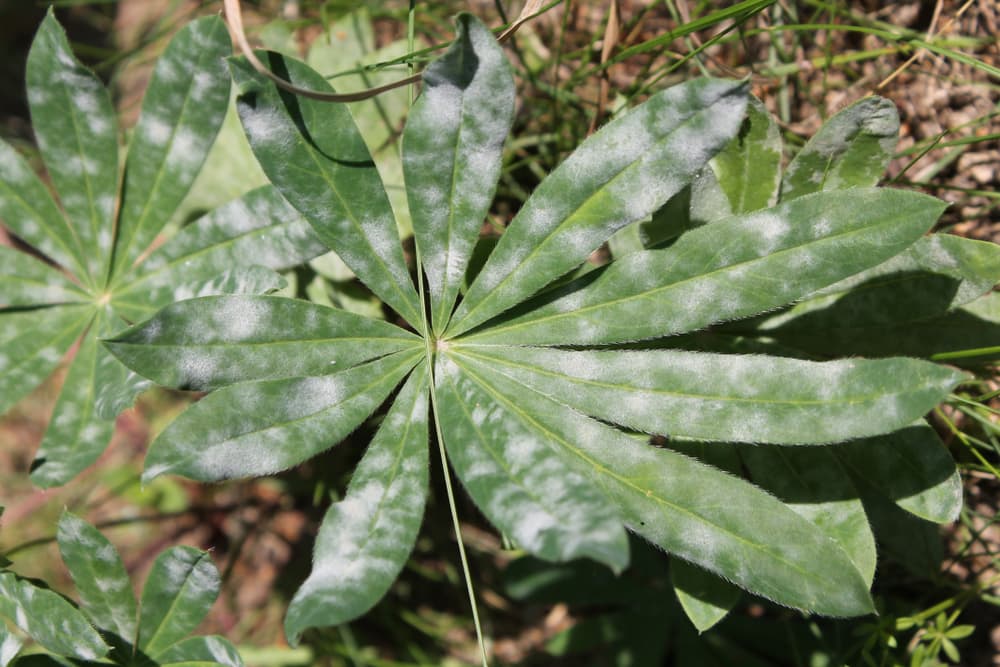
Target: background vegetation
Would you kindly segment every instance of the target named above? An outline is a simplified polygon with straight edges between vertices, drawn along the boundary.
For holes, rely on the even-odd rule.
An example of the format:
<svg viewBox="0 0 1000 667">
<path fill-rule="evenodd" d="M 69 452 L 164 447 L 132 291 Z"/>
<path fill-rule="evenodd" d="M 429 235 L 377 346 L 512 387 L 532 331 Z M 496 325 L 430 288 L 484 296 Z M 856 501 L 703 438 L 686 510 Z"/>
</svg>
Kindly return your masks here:
<svg viewBox="0 0 1000 667">
<path fill-rule="evenodd" d="M 919 2 L 745 0 L 741 2 L 623 0 L 557 3 L 522 29 L 506 48 L 517 73 L 518 109 L 491 224 L 501 229 L 540 179 L 613 111 L 639 101 L 651 91 L 699 74 L 750 78 L 754 92 L 781 121 L 787 146 L 800 147 L 832 113 L 873 92 L 893 100 L 903 119 L 901 144 L 888 176 L 893 185 L 923 189 L 953 203 L 940 225 L 967 237 L 1000 241 L 1000 8 L 986 0 Z M 939 661 L 978 666 L 1000 664 L 1000 530 L 996 516 L 1000 438 L 996 348 L 977 369 L 980 384 L 938 410 L 934 421 L 965 473 L 966 507 L 959 523 L 944 530 L 915 521 L 884 539 L 874 593 L 882 615 L 848 621 L 815 620 L 755 601 L 744 602 L 719 626 L 699 638 L 676 607 L 662 555 L 637 543 L 634 565 L 621 579 L 590 565 L 544 566 L 506 547 L 468 501 L 459 507 L 495 664 L 696 665 L 931 665 Z M 26 475 L 60 379 L 58 375 L 0 421 L 0 504 L 5 506 L 0 553 L 15 561 L 18 571 L 69 589 L 52 537 L 63 507 L 97 523 L 120 550 L 133 580 L 141 582 L 158 552 L 177 543 L 210 548 L 223 577 L 223 593 L 201 630 L 225 635 L 238 644 L 249 665 L 427 665 L 475 663 L 477 651 L 437 466 L 433 466 L 431 503 L 414 556 L 389 596 L 360 622 L 307 636 L 305 648 L 290 650 L 282 644 L 281 619 L 289 599 L 307 572 L 311 544 L 328 498 L 340 495 L 371 431 L 278 478 L 205 486 L 170 477 L 139 487 L 144 446 L 191 398 L 186 395 L 154 390 L 119 418 L 115 440 L 101 461 L 64 488 L 43 492 L 32 488 Z M 468 9 L 496 28 L 518 14 L 520 2 L 420 2 L 276 1 L 243 2 L 253 39 L 303 57 L 315 42 L 335 86 L 344 91 L 400 77 L 452 38 L 451 14 Z M 29 157 L 34 154 L 22 77 L 27 46 L 48 4 L 54 5 L 77 50 L 112 86 L 124 128 L 134 124 L 151 64 L 173 31 L 192 17 L 219 11 L 219 3 L 182 0 L 112 0 L 44 2 L 0 1 L 0 40 L 9 55 L 0 66 L 0 133 Z M 175 225 L 258 184 L 262 180 L 234 122 L 228 125 Z M 291 275 L 293 291 L 363 312 L 379 305 L 333 266 L 316 263 Z M 382 142 L 381 158 L 391 164 L 409 95 L 401 90 L 354 109 Z M 404 41 L 411 14 L 419 49 L 411 54 Z M 364 4 L 368 15 L 348 13 Z"/>
</svg>

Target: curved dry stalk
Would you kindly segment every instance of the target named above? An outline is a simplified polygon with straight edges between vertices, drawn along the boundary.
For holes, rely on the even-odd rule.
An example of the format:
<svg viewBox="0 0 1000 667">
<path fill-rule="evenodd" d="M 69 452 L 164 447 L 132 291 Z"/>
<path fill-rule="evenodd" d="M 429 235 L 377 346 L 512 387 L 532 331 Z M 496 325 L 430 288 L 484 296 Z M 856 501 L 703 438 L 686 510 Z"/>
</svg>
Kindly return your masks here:
<svg viewBox="0 0 1000 667">
<path fill-rule="evenodd" d="M 243 23 L 240 0 L 223 0 L 226 19 L 235 37 L 240 50 L 254 68 L 282 89 L 295 94 L 321 101 L 345 103 L 361 101 L 391 90 L 418 82 L 421 78 L 422 74 L 414 74 L 391 83 L 353 93 L 339 93 L 323 92 L 299 87 L 273 73 L 257 58 L 247 39 Z M 518 17 L 497 39 L 502 42 L 508 39 L 526 22 L 541 12 L 542 0 L 528 0 Z"/>
</svg>

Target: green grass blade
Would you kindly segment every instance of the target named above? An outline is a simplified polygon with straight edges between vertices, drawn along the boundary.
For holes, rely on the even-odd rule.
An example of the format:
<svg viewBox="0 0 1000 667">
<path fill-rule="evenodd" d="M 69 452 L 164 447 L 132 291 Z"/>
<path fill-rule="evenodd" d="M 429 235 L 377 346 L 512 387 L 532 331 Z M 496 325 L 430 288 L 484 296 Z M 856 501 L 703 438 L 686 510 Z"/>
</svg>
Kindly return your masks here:
<svg viewBox="0 0 1000 667">
<path fill-rule="evenodd" d="M 143 478 L 147 481 L 165 473 L 181 475 L 201 481 L 209 481 L 272 474 L 298 464 L 340 442 L 376 409 L 417 362 L 423 349 L 416 353 L 402 352 L 332 375 L 235 384 L 217 391 L 192 406 L 166 428 L 149 448 Z"/>
<path fill-rule="evenodd" d="M 511 69 L 491 32 L 471 15 L 463 14 L 457 19 L 458 37 L 446 54 L 425 69 L 423 92 L 411 109 L 403 136 L 403 165 L 415 238 L 418 245 L 430 296 L 433 331 L 441 333 L 447 324 L 499 179 L 503 144 L 513 119 L 514 85 Z"/>
<path fill-rule="evenodd" d="M 590 136 L 541 184 L 522 207 L 468 291 L 447 333 L 457 336 L 514 306 L 581 264 L 597 248 L 622 227 L 650 215 L 688 182 L 736 133 L 746 109 L 746 87 L 743 83 L 701 78 L 663 91 Z"/>
<path fill-rule="evenodd" d="M 454 345 L 455 353 L 501 373 L 585 414 L 643 432 L 707 440 L 785 444 L 821 444 L 886 433 L 904 427 L 938 405 L 967 375 L 936 364 L 911 359 L 851 360 L 816 362 L 755 355 L 710 354 L 675 350 L 627 351 L 569 351 L 544 348 Z"/>
<path fill-rule="evenodd" d="M 331 374 L 387 354 L 407 349 L 423 349 L 422 341 L 412 334 L 391 324 L 308 302 L 272 296 L 216 296 L 187 300 L 167 306 L 152 318 L 105 342 L 109 350 L 130 368 L 164 386 L 186 389 L 207 390 L 239 382 Z"/>
<path fill-rule="evenodd" d="M 121 276 L 151 243 L 170 218 L 192 185 L 220 129 L 229 103 L 230 81 L 224 59 L 232 50 L 228 30 L 220 17 L 214 16 L 192 21 L 179 31 L 159 58 L 143 100 L 143 108 L 130 145 L 125 170 L 126 177 L 114 254 L 114 277 Z"/>
<path fill-rule="evenodd" d="M 528 304 L 510 316 L 467 337 L 478 343 L 566 345 L 623 342 L 693 331 L 718 322 L 744 317 L 785 305 L 851 275 L 881 263 L 912 245 L 935 221 L 945 205 L 937 199 L 899 190 L 858 188 L 847 191 L 827 192 L 801 197 L 769 209 L 721 221 L 690 231 L 667 249 L 634 253 L 612 263 L 606 270 L 583 277 Z"/>
<path fill-rule="evenodd" d="M 345 497 L 327 510 L 316 541 L 312 572 L 295 594 L 285 620 L 285 631 L 290 643 L 295 645 L 304 630 L 313 627 L 327 627 L 351 621 L 365 613 L 383 597 L 403 567 L 415 543 L 424 513 L 429 481 L 428 454 L 428 374 L 425 364 L 413 372 L 396 399 L 354 473 Z"/>
</svg>

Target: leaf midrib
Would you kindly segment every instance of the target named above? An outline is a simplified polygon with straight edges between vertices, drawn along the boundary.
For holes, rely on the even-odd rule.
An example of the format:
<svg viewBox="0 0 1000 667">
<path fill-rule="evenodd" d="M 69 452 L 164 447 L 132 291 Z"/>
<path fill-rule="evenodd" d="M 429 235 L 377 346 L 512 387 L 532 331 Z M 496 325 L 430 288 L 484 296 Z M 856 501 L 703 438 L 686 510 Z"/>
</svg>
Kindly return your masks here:
<svg viewBox="0 0 1000 667">
<path fill-rule="evenodd" d="M 690 393 L 683 393 L 655 388 L 641 388 L 566 375 L 552 370 L 498 356 L 483 355 L 468 351 L 468 348 L 455 346 L 456 354 L 467 356 L 482 362 L 491 363 L 498 363 L 546 376 L 605 389 L 623 389 L 629 391 L 676 397 L 676 398 L 739 403 L 757 403 L 794 406 L 803 405 L 850 405 L 869 402 L 888 396 L 907 396 L 927 389 L 926 379 L 918 386 L 908 385 L 907 391 L 896 391 L 875 395 L 863 395 L 859 397 L 825 401 L 821 400 L 778 400 L 762 398 L 727 396 L 718 396 Z M 535 389 L 538 393 L 548 394 Z M 504 374 L 513 380 L 512 376 Z M 522 384 L 521 380 L 515 380 Z"/>
</svg>

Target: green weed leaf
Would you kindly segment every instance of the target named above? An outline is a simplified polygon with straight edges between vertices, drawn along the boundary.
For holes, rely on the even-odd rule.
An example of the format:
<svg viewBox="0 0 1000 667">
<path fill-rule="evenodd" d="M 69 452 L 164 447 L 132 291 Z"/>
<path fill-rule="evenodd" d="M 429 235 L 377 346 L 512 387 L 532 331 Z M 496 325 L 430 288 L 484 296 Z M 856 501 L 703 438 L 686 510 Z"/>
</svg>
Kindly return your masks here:
<svg viewBox="0 0 1000 667">
<path fill-rule="evenodd" d="M 853 187 L 871 187 L 880 180 L 893 154 L 898 138 L 900 122 L 895 105 L 885 98 L 871 96 L 862 99 L 830 118 L 799 152 L 786 169 L 781 190 L 781 199 L 785 201 L 807 194 L 824 190 L 840 190 Z"/>
</svg>

